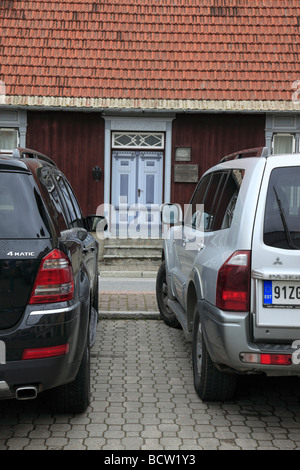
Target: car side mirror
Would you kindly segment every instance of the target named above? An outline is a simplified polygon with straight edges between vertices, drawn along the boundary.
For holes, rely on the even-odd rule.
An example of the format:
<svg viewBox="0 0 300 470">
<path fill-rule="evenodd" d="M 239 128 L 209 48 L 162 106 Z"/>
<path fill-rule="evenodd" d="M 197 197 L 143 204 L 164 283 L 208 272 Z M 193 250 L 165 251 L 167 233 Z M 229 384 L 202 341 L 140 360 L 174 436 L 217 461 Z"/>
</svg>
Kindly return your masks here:
<svg viewBox="0 0 300 470">
<path fill-rule="evenodd" d="M 179 204 L 171 204 L 167 203 L 162 205 L 162 223 L 163 223 L 167 225 L 175 225 L 182 221 L 182 212 L 181 208 Z"/>
<path fill-rule="evenodd" d="M 102 232 L 106 231 L 108 227 L 107 221 L 105 217 L 103 216 L 94 215 L 90 215 L 88 216 L 87 216 L 85 220 L 86 220 L 87 230 L 91 232 Z"/>
</svg>

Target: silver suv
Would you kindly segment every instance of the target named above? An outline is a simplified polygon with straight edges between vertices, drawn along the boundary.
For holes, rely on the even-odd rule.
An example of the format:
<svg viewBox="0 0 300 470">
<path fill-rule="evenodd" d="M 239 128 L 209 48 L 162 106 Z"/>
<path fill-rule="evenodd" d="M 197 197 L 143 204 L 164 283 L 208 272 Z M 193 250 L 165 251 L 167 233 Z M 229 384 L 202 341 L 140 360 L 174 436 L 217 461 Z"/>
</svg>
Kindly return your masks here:
<svg viewBox="0 0 300 470">
<path fill-rule="evenodd" d="M 242 151 L 224 158 L 220 163 L 207 171 L 199 181 L 190 203 L 181 214 L 181 209 L 178 205 L 165 204 L 162 209 L 162 220 L 165 227 L 162 261 L 157 277 L 157 299 L 162 319 L 170 326 L 182 327 L 187 338 L 192 341 L 192 351 L 194 383 L 198 395 L 204 400 L 225 400 L 234 397 L 238 375 L 264 373 L 270 376 L 300 375 L 300 154 L 269 155 L 266 148 Z"/>
</svg>

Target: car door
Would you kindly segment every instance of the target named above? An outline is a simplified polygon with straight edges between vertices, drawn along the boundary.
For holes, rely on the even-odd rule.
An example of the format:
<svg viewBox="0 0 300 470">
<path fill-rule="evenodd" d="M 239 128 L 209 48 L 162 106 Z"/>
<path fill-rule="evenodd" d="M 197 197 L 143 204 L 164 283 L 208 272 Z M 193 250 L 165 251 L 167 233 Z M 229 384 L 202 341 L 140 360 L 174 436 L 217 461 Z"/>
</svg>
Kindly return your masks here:
<svg viewBox="0 0 300 470">
<path fill-rule="evenodd" d="M 73 239 L 77 241 L 81 245 L 79 254 L 77 254 L 82 260 L 83 266 L 85 266 L 89 277 L 90 287 L 92 293 L 97 283 L 97 277 L 98 273 L 97 266 L 98 261 L 97 258 L 97 243 L 92 235 L 88 232 L 84 226 L 82 213 L 73 191 L 69 183 L 61 173 L 56 172 L 55 179 L 65 206 L 66 215 L 68 219 L 68 223 L 73 234 Z"/>
<path fill-rule="evenodd" d="M 217 170 L 206 174 L 200 182 L 189 205 L 185 219 L 182 238 L 174 242 L 177 263 L 174 274 L 174 284 L 178 299 L 186 310 L 188 281 L 194 268 L 197 272 L 201 283 L 201 291 L 206 300 L 213 304 L 215 300 L 217 275 L 227 241 L 230 237 L 229 230 L 233 217 L 235 206 L 244 172 L 238 169 L 234 170 Z"/>
<path fill-rule="evenodd" d="M 184 223 L 174 227 L 174 239 L 173 243 L 174 257 L 174 267 L 172 271 L 173 289 L 178 300 L 185 309 L 185 295 L 188 279 L 193 267 L 197 252 L 203 249 L 203 228 L 205 221 L 204 203 L 211 179 L 211 173 L 203 177 L 198 184 L 190 203 L 185 209 L 184 214 Z"/>
</svg>

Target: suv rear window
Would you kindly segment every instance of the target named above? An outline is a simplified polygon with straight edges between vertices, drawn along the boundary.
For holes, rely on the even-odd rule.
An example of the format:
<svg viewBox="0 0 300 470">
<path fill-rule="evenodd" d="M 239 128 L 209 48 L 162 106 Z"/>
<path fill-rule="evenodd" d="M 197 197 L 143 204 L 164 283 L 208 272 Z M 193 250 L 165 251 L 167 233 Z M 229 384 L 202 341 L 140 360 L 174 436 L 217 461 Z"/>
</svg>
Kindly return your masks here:
<svg viewBox="0 0 300 470">
<path fill-rule="evenodd" d="M 42 200 L 34 184 L 31 176 L 23 173 L 10 173 L 0 172 L 0 238 L 14 239 L 49 238 L 49 232 L 47 218 Z"/>
<path fill-rule="evenodd" d="M 286 249 L 300 249 L 300 166 L 295 167 L 287 167 L 277 168 L 272 171 L 269 183 L 265 212 L 264 231 L 264 243 L 269 246 Z"/>
</svg>

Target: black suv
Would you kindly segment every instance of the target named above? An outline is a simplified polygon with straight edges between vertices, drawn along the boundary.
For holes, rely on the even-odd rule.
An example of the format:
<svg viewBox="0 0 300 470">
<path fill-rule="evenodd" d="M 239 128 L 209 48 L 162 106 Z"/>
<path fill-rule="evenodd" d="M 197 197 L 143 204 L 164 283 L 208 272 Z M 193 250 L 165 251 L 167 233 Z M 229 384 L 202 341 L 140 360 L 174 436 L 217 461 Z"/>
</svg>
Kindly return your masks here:
<svg viewBox="0 0 300 470">
<path fill-rule="evenodd" d="M 90 373 L 89 352 L 95 338 L 98 315 L 98 244 L 90 232 L 91 227 L 97 223 L 96 215 L 84 218 L 70 184 L 51 159 L 33 150 L 17 148 L 11 156 L 0 155 L 0 398 L 32 399 L 40 392 L 51 389 L 49 393 L 55 411 L 76 413 L 84 411 L 89 404 L 90 390 Z"/>
</svg>

